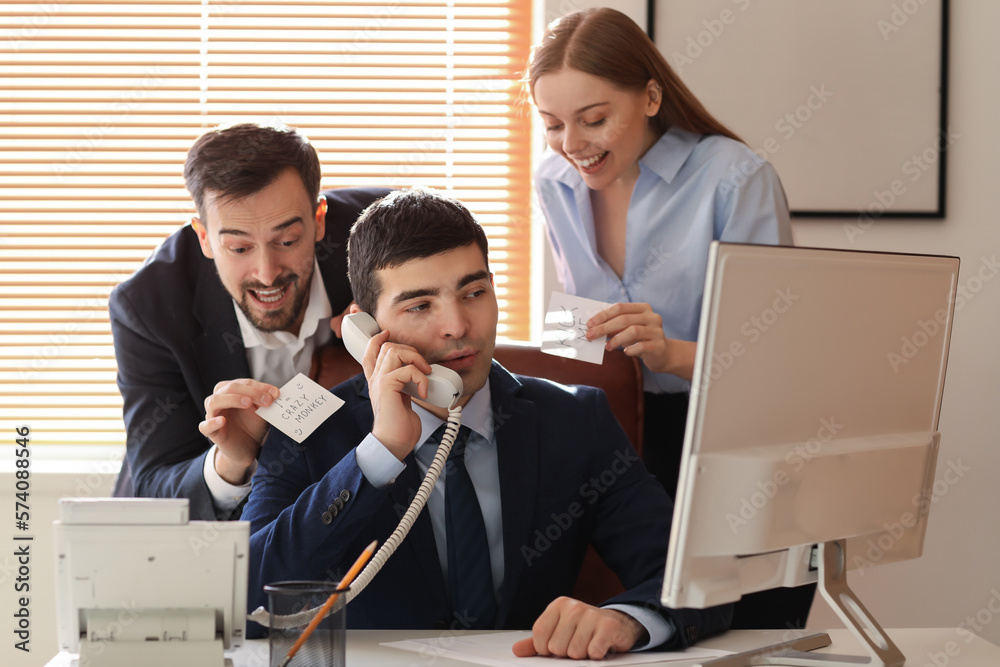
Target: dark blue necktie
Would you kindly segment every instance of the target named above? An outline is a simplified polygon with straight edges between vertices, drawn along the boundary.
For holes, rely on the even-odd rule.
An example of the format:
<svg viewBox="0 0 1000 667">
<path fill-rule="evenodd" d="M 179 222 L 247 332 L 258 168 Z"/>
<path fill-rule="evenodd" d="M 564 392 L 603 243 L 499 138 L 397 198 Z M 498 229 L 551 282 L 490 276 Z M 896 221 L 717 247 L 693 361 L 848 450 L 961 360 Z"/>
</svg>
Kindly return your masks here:
<svg viewBox="0 0 1000 667">
<path fill-rule="evenodd" d="M 445 510 L 449 589 L 453 610 L 461 624 L 471 629 L 494 629 L 496 610 L 489 547 L 485 525 L 478 500 L 464 460 L 470 428 L 461 426 L 446 464 Z M 434 434 L 434 439 L 439 443 L 446 425 L 442 425 Z"/>
</svg>

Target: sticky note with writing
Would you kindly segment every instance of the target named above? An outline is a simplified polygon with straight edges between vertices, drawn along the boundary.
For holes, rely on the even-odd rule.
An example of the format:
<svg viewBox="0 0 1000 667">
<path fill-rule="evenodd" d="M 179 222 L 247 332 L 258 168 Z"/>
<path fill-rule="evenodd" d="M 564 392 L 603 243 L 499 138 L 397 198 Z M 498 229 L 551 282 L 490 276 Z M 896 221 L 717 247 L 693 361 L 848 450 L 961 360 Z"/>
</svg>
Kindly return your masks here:
<svg viewBox="0 0 1000 667">
<path fill-rule="evenodd" d="M 589 342 L 585 335 L 587 329 L 586 322 L 595 314 L 607 308 L 611 304 L 553 291 L 543 327 L 541 350 L 546 353 L 598 364 L 603 362 L 606 337 L 602 336 Z"/>
<path fill-rule="evenodd" d="M 258 408 L 257 414 L 297 442 L 300 443 L 314 431 L 317 427 L 343 405 L 344 401 L 300 372 L 280 389 L 279 397 L 269 406 Z"/>
</svg>

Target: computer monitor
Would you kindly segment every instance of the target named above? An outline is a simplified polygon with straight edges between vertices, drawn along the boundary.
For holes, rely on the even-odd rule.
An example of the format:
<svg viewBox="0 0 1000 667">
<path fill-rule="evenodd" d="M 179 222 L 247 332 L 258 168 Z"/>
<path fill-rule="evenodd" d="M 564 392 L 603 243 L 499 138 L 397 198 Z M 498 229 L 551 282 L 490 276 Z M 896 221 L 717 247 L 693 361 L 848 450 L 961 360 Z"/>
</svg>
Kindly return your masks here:
<svg viewBox="0 0 1000 667">
<path fill-rule="evenodd" d="M 867 647 L 873 665 L 903 664 L 902 655 L 846 585 L 846 571 L 920 556 L 923 547 L 939 442 L 938 426 L 960 263 L 955 257 L 713 243 L 710 249 L 687 426 L 662 598 L 667 606 L 701 608 L 734 601 L 751 592 L 818 581 L 821 594 Z M 803 653 L 794 664 L 866 664 L 855 657 L 811 656 Z M 750 664 L 737 656 L 717 664 Z"/>
<path fill-rule="evenodd" d="M 246 618 L 249 546 L 249 522 L 188 521 L 188 499 L 60 499 L 60 520 L 55 522 L 57 616 L 57 634 L 60 650 L 80 654 L 79 663 L 90 667 L 208 665 L 232 665 L 222 651 L 242 645 Z"/>
</svg>

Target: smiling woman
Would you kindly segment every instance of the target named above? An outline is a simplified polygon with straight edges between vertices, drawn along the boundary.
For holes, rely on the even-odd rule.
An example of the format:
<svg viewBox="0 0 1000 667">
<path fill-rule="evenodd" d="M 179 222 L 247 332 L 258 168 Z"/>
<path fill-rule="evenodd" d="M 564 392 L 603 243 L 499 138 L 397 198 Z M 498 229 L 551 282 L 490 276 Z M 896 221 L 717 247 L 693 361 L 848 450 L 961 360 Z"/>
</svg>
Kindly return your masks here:
<svg viewBox="0 0 1000 667">
<path fill-rule="evenodd" d="M 613 304 L 588 321 L 587 338 L 608 337 L 607 349 L 618 347 L 642 361 L 645 389 L 643 459 L 672 498 L 677 488 L 710 243 L 714 240 L 763 244 L 791 244 L 791 231 L 787 201 L 775 170 L 710 114 L 679 79 L 645 33 L 626 16 L 610 8 L 576 11 L 553 23 L 531 56 L 529 84 L 552 150 L 536 172 L 536 186 L 560 279 L 570 293 Z M 756 620 L 764 627 L 795 627 L 804 622 L 814 591 L 806 590 L 799 597 L 766 602 Z"/>
<path fill-rule="evenodd" d="M 531 5 L 528 0 L 460 4 L 439 0 L 387 3 L 329 1 L 318 13 L 316 3 L 234 2 L 227 0 L 139 0 L 131 2 L 5 3 L 0 7 L 0 144 L 0 312 L 0 425 L 9 431 L 23 420 L 32 425 L 36 444 L 123 444 L 122 401 L 115 385 L 116 368 L 106 308 L 109 291 L 138 268 L 160 242 L 186 222 L 193 212 L 180 175 L 186 152 L 196 138 L 215 125 L 244 121 L 300 127 L 322 155 L 323 187 L 424 184 L 450 190 L 470 204 L 495 242 L 498 295 L 503 313 L 501 335 L 521 339 L 529 337 L 528 283 L 530 226 L 529 119 L 521 107 L 519 79 L 530 43 Z M 258 304 L 262 307 L 276 295 L 263 293 Z"/>
<path fill-rule="evenodd" d="M 669 66 L 645 33 L 625 15 L 608 7 L 574 12 L 554 22 L 532 53 L 528 81 L 551 151 L 536 172 L 536 186 L 560 279 L 570 293 L 613 305 L 588 321 L 587 338 L 608 337 L 607 348 L 620 347 L 643 362 L 646 394 L 645 460 L 672 496 L 676 488 L 709 245 L 714 240 L 774 244 L 791 243 L 790 222 L 784 193 L 775 171 L 703 107 Z"/>
</svg>

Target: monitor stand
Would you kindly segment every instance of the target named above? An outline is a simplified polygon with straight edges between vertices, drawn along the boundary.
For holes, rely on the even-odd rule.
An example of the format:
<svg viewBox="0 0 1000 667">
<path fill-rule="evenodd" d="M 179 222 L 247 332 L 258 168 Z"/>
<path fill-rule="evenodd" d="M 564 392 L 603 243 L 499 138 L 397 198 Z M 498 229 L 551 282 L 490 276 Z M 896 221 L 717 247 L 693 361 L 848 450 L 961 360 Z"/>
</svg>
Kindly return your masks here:
<svg viewBox="0 0 1000 667">
<path fill-rule="evenodd" d="M 829 634 L 821 633 L 700 663 L 700 667 L 740 667 L 762 665 L 775 665 L 801 667 L 856 667 L 860 665 L 872 667 L 901 667 L 906 660 L 901 652 L 850 589 L 847 582 L 847 561 L 845 540 L 834 540 L 819 545 L 819 589 L 822 595 L 853 634 L 868 649 L 868 657 L 833 654 L 813 654 L 808 652 L 831 645 Z"/>
</svg>

